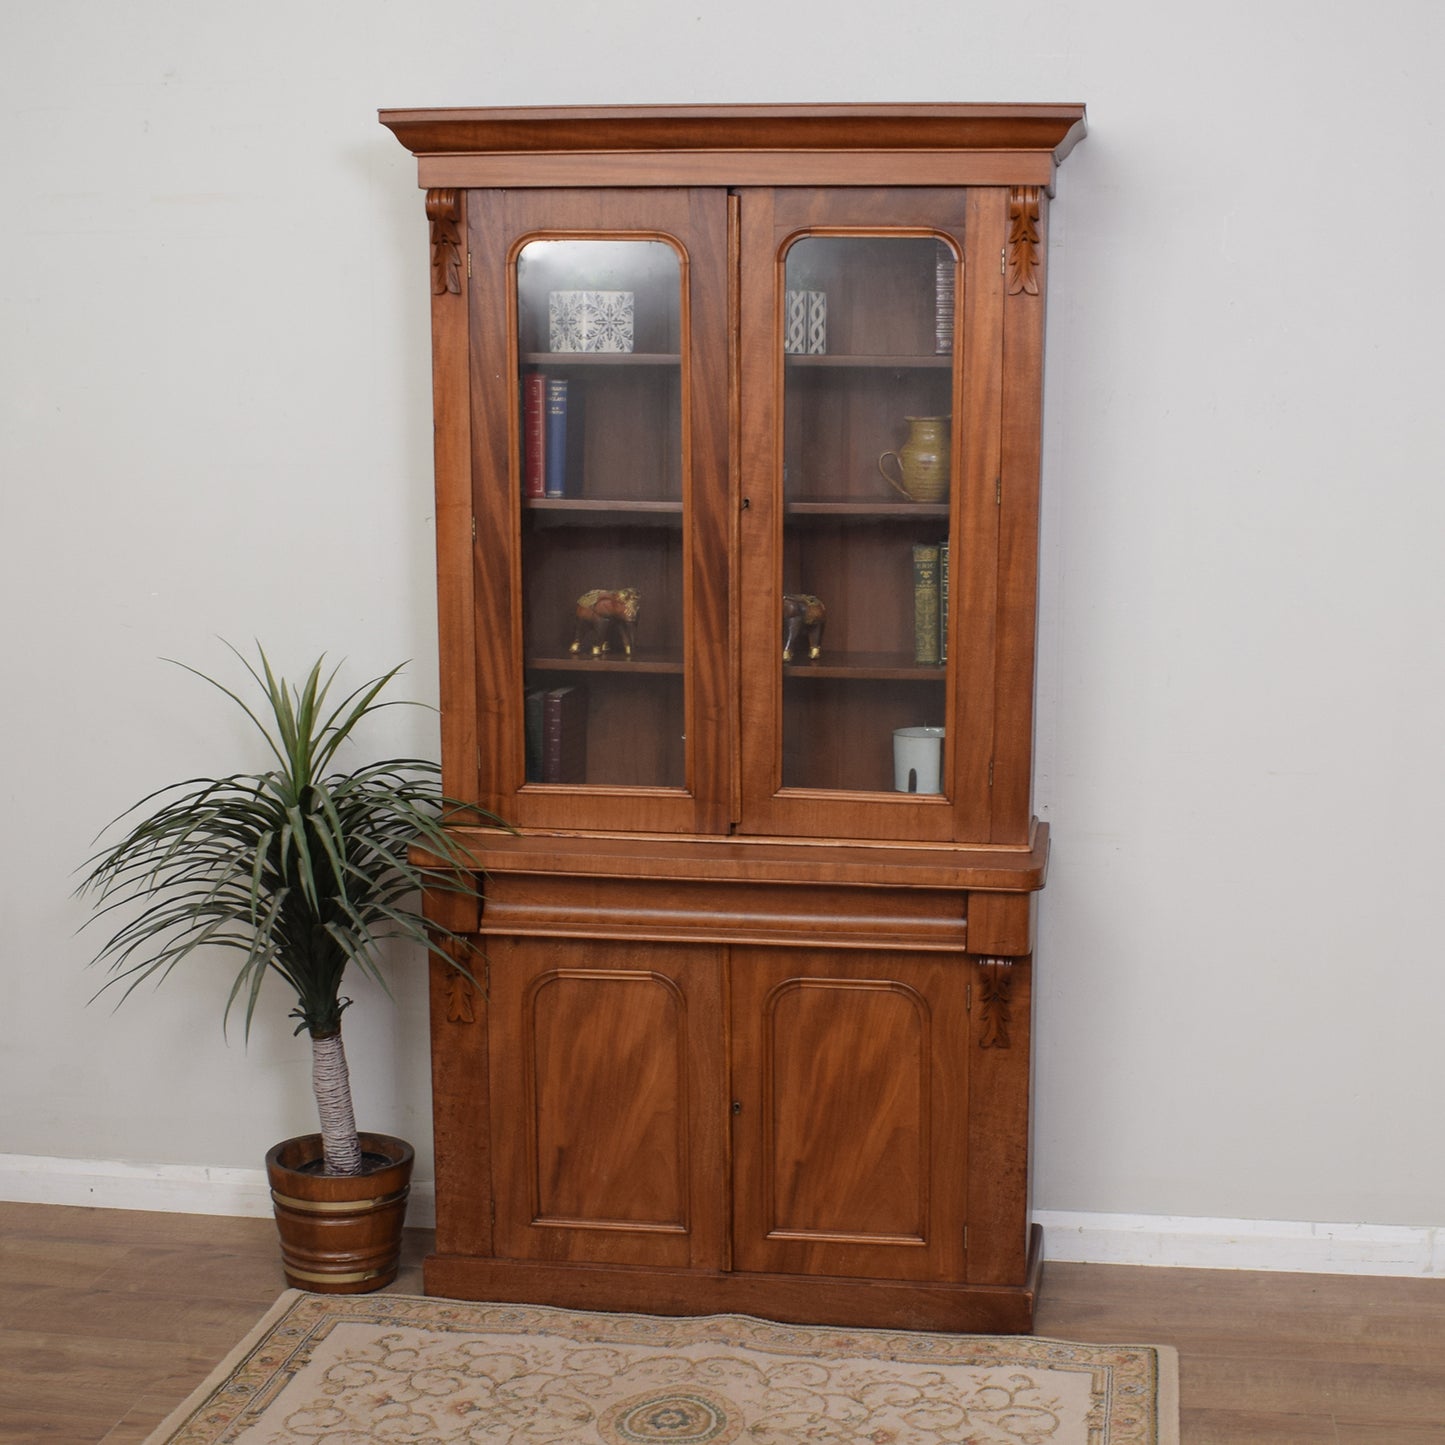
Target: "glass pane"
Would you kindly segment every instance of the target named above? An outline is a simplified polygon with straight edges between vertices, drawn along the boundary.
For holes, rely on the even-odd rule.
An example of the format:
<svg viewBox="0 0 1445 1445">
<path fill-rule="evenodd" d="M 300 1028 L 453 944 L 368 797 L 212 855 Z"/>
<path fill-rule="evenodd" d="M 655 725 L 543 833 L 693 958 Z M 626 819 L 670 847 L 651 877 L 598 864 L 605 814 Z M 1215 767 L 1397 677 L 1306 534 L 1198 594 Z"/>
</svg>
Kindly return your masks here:
<svg viewBox="0 0 1445 1445">
<path fill-rule="evenodd" d="M 832 790 L 942 792 L 948 786 L 940 765 L 947 696 L 947 641 L 954 294 L 958 262 L 952 247 L 933 237 L 804 237 L 787 250 L 782 345 L 784 353 L 783 666 L 783 786 Z"/>
<path fill-rule="evenodd" d="M 684 728 L 684 485 L 680 257 L 672 245 L 652 240 L 560 240 L 530 242 L 520 252 L 516 269 L 521 426 L 518 467 L 521 489 L 527 775 L 528 783 L 683 787 L 686 775 Z"/>
</svg>

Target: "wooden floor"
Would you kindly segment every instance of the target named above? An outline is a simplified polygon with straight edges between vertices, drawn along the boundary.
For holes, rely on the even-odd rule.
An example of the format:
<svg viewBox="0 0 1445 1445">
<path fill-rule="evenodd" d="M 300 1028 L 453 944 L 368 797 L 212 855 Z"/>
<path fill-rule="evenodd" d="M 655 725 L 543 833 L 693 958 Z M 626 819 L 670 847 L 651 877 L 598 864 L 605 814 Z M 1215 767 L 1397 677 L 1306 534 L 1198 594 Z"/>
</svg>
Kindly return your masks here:
<svg viewBox="0 0 1445 1445">
<path fill-rule="evenodd" d="M 1182 1445 L 1315 1445 L 1445 1445 L 1445 1280 L 1411 1280 L 1046 1264 L 1037 1334 L 1080 1340 L 1171 1344 L 1181 1352 Z M 0 1203 L 0 1441 L 34 1445 L 135 1445 L 200 1382 L 284 1288 L 272 1224 L 266 1221 Z M 396 1289 L 417 1293 L 428 1234 L 413 1231 Z"/>
</svg>

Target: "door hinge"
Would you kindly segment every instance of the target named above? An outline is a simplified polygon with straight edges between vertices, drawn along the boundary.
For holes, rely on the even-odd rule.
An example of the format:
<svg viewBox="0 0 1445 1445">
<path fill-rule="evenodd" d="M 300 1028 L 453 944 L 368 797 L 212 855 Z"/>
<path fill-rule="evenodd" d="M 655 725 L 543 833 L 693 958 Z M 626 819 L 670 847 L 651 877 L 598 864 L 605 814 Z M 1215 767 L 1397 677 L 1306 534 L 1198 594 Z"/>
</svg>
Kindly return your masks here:
<svg viewBox="0 0 1445 1445">
<path fill-rule="evenodd" d="M 472 255 L 469 249 L 467 255 L 467 275 L 469 282 L 472 277 Z"/>
<path fill-rule="evenodd" d="M 1006 275 L 1007 271 L 1007 251 L 1006 247 L 1001 247 L 1000 258 L 1000 269 L 1001 275 Z"/>
<path fill-rule="evenodd" d="M 972 1007 L 973 989 L 972 982 L 965 985 L 965 1008 L 966 1012 L 971 1012 Z"/>
<path fill-rule="evenodd" d="M 471 539 L 474 543 L 477 539 L 477 523 L 474 515 L 471 519 Z"/>
<path fill-rule="evenodd" d="M 996 504 L 1001 506 L 1002 490 L 1001 475 L 996 478 Z"/>
<path fill-rule="evenodd" d="M 991 788 L 994 786 L 994 762 L 991 758 L 988 765 L 988 787 Z"/>
<path fill-rule="evenodd" d="M 966 1252 L 968 1248 L 968 1226 L 964 1225 L 962 1233 L 963 1237 L 962 1242 L 964 1251 Z"/>
<path fill-rule="evenodd" d="M 495 1199 L 489 1200 L 489 1215 L 491 1227 L 495 1228 L 496 1220 L 496 1206 Z"/>
</svg>

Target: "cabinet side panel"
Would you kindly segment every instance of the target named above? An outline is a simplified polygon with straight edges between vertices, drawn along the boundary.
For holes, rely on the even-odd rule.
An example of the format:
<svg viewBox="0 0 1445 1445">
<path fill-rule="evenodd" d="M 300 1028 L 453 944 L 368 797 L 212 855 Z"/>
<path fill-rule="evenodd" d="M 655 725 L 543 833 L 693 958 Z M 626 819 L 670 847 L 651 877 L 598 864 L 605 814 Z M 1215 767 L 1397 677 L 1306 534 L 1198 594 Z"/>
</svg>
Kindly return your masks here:
<svg viewBox="0 0 1445 1445">
<path fill-rule="evenodd" d="M 992 842 L 1019 844 L 1028 840 L 1032 811 L 1032 772 L 1041 452 L 1047 197 L 1041 187 L 1016 187 L 1009 191 L 1004 322 L 1004 385 L 1001 471 L 997 672 L 998 680 Z"/>
<path fill-rule="evenodd" d="M 434 1149 L 436 1177 L 436 1247 L 439 1254 L 486 1255 L 491 1254 L 491 1157 L 488 1124 L 488 1027 L 486 994 L 442 960 L 434 957 L 430 966 Z M 473 954 L 464 963 L 475 980 L 478 976 L 478 960 Z"/>
<path fill-rule="evenodd" d="M 472 464 L 472 505 L 477 527 L 468 547 L 475 588 L 473 615 L 474 695 L 484 804 L 514 822 L 514 793 L 525 771 L 521 728 L 509 726 L 517 710 L 511 704 L 520 676 L 520 577 L 515 554 L 518 497 L 510 479 L 519 421 L 510 409 L 511 389 L 497 373 L 502 358 L 508 357 L 512 310 L 505 283 L 507 253 L 505 193 L 476 190 L 468 194 L 468 220 L 472 263 L 469 346 L 473 427 Z"/>
<path fill-rule="evenodd" d="M 993 799 L 988 773 L 994 753 L 997 565 L 999 529 L 1000 423 L 1003 393 L 1003 283 L 996 254 L 1007 211 L 1003 193 L 992 188 L 970 190 L 966 220 L 960 414 L 965 420 L 960 441 L 964 482 L 957 503 L 960 565 L 952 576 L 954 627 L 948 654 L 958 660 L 959 680 L 950 732 L 957 802 L 955 839 L 972 842 L 989 837 Z"/>
<path fill-rule="evenodd" d="M 969 1037 L 970 1141 L 968 1282 L 976 1284 L 1019 1285 L 1026 1279 L 1029 1255 L 1029 1150 L 1032 958 L 972 957 L 974 999 Z"/>
<path fill-rule="evenodd" d="M 473 627 L 474 613 L 472 550 L 471 425 L 467 360 L 469 323 L 462 247 L 467 228 L 465 191 L 429 191 L 427 203 L 432 255 L 432 349 L 438 612 L 443 786 L 449 796 L 471 802 L 479 798 Z"/>
</svg>

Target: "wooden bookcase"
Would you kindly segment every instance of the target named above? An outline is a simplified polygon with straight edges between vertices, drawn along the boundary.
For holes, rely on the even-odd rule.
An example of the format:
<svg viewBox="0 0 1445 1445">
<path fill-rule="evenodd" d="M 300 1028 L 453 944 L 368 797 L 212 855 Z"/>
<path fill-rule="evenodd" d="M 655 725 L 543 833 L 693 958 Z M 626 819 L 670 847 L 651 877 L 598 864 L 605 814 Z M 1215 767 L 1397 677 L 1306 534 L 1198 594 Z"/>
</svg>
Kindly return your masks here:
<svg viewBox="0 0 1445 1445">
<path fill-rule="evenodd" d="M 1032 716 L 1047 212 L 1057 164 L 1084 132 L 1083 107 L 932 105 L 384 111 L 380 118 L 417 157 L 430 225 L 443 750 L 446 789 L 516 826 L 456 830 L 488 884 L 480 910 L 433 898 L 436 923 L 471 939 L 475 986 L 436 964 L 432 983 L 438 1239 L 425 1282 L 435 1294 L 672 1313 L 736 1310 L 790 1321 L 1026 1331 L 1042 1262 L 1029 1207 L 1030 1027 L 1035 900 L 1047 870 L 1047 831 L 1031 814 Z M 879 458 L 944 428 L 947 487 L 926 494 L 911 464 L 904 494 L 883 477 Z M 897 772 L 896 729 L 933 729 L 912 772 Z"/>
</svg>

